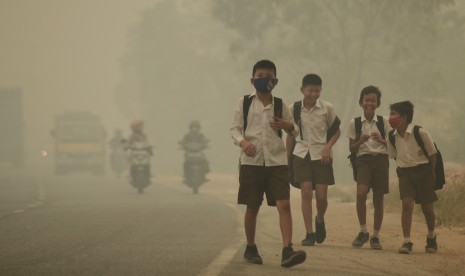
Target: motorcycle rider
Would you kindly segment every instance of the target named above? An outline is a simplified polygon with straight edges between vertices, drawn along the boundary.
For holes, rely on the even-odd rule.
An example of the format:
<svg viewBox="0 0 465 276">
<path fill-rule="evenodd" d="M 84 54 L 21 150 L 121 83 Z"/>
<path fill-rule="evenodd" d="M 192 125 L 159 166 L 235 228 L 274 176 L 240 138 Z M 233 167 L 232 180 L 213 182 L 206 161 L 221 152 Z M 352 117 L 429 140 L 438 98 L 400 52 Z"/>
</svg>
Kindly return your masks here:
<svg viewBox="0 0 465 276">
<path fill-rule="evenodd" d="M 134 120 L 130 125 L 132 133 L 130 135 L 125 148 L 128 149 L 133 145 L 136 143 L 142 143 L 148 145 L 148 140 L 146 135 L 143 130 L 144 130 L 144 121 L 142 120 Z M 132 184 L 133 169 L 131 166 L 130 171 L 131 182 Z M 148 168 L 148 174 L 150 178 L 152 177 L 150 165 Z M 152 151 L 151 147 L 148 147 L 147 150 L 150 156 L 151 154 L 152 156 Z"/>
<path fill-rule="evenodd" d="M 190 122 L 189 128 L 189 132 L 185 135 L 180 143 L 185 152 L 184 173 L 184 177 L 186 177 L 186 172 L 189 165 L 189 154 L 201 154 L 202 158 L 202 166 L 203 170 L 204 182 L 208 180 L 204 177 L 209 171 L 209 167 L 208 162 L 204 156 L 202 151 L 206 149 L 209 141 L 205 137 L 200 131 L 201 127 L 199 121 L 195 120 Z"/>
<path fill-rule="evenodd" d="M 140 142 L 147 143 L 147 137 L 145 133 L 143 132 L 144 126 L 144 121 L 142 120 L 134 120 L 130 125 L 132 132 L 129 138 L 128 143 L 128 147 L 133 144 L 137 142 Z"/>
</svg>

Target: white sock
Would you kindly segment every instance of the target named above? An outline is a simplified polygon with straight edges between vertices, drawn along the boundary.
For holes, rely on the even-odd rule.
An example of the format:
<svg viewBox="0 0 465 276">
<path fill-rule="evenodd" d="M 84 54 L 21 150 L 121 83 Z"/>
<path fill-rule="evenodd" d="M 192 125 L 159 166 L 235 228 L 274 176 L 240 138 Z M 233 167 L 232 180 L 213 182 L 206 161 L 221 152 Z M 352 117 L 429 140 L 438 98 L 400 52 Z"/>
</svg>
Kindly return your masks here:
<svg viewBox="0 0 465 276">
<path fill-rule="evenodd" d="M 404 243 L 408 243 L 411 242 L 410 237 L 404 237 Z"/>
<path fill-rule="evenodd" d="M 379 238 L 379 236 L 380 230 L 373 230 L 373 232 L 372 237 Z"/>
<path fill-rule="evenodd" d="M 368 231 L 367 225 L 366 224 L 364 225 L 360 225 L 360 232 L 365 233 L 369 232 Z"/>
<path fill-rule="evenodd" d="M 435 236 L 435 231 L 434 230 L 432 231 L 428 231 L 427 237 L 430 238 L 430 239 L 435 237 L 436 235 Z"/>
</svg>

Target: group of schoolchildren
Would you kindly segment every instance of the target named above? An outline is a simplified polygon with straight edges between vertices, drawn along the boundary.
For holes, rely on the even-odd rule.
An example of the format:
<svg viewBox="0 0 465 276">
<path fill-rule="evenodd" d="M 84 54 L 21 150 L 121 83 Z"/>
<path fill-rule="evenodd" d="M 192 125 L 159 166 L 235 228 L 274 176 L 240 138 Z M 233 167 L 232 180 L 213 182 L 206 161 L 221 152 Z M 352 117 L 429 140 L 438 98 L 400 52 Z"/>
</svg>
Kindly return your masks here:
<svg viewBox="0 0 465 276">
<path fill-rule="evenodd" d="M 256 91 L 239 99 L 230 130 L 235 144 L 241 148 L 239 178 L 238 204 L 246 205 L 244 225 L 247 244 L 244 255 L 245 262 L 263 264 L 255 240 L 257 216 L 265 194 L 268 206 L 277 206 L 283 243 L 281 266 L 291 267 L 305 261 L 307 252 L 292 249 L 292 223 L 289 176 L 292 175 L 292 184 L 301 189 L 301 206 L 306 233 L 301 245 L 308 246 L 323 243 L 326 237 L 325 216 L 328 205 L 327 195 L 329 186 L 335 183 L 332 165 L 332 148 L 340 136 L 340 122 L 332 104 L 320 99 L 322 88 L 322 80 L 317 74 L 307 74 L 302 81 L 301 91 L 303 99 L 287 107 L 280 98 L 274 97 L 271 92 L 278 83 L 276 65 L 268 60 L 260 60 L 253 66 L 251 82 Z M 352 243 L 352 247 L 360 248 L 368 241 L 372 249 L 382 250 L 379 236 L 383 218 L 383 198 L 389 191 L 389 157 L 396 160 L 402 211 L 401 221 L 404 240 L 398 252 L 405 254 L 412 252 L 410 236 L 414 203 L 421 205 L 428 229 L 425 251 L 434 254 L 437 250 L 433 202 L 437 200 L 434 185 L 434 172 L 436 149 L 430 135 L 423 128 L 418 129 L 427 154 L 418 145 L 413 134 L 413 103 L 406 101 L 390 104 L 390 118 L 377 115 L 376 111 L 381 103 L 381 93 L 376 86 L 367 86 L 360 93 L 359 104 L 363 111 L 362 115 L 350 121 L 347 133 L 350 152 L 355 155 L 354 164 L 354 175 L 357 185 L 356 209 L 361 230 Z M 366 201 L 370 189 L 373 193 L 374 225 L 371 237 L 368 231 L 366 219 Z M 314 218 L 312 207 L 313 191 L 315 191 L 316 213 Z M 283 130 L 287 134 L 286 143 L 282 138 Z M 387 138 L 389 132 L 393 140 Z"/>
</svg>

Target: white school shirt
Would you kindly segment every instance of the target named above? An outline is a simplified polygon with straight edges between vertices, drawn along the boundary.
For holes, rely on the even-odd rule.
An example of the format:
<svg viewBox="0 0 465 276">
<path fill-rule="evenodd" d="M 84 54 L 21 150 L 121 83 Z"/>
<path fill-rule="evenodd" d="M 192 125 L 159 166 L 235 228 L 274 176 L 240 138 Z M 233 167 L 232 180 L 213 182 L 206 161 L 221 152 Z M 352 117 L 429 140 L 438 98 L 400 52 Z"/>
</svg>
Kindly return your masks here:
<svg viewBox="0 0 465 276">
<path fill-rule="evenodd" d="M 395 143 L 395 147 L 388 141 L 388 150 L 390 158 L 396 158 L 396 163 L 398 167 L 405 168 L 413 167 L 419 165 L 429 163 L 428 157 L 424 155 L 424 153 L 421 148 L 417 143 L 414 136 L 413 131 L 413 125 L 410 123 L 403 137 L 398 134 L 396 129 L 394 132 Z M 428 132 L 427 132 L 422 128 L 420 128 L 419 131 L 420 136 L 424 142 L 425 148 L 429 156 L 436 154 L 437 152 L 432 139 Z"/>
<path fill-rule="evenodd" d="M 371 138 L 369 140 L 361 144 L 357 152 L 357 157 L 365 154 L 388 154 L 387 147 Z M 375 132 L 381 134 L 376 124 L 378 122 L 378 118 L 376 114 L 374 115 L 373 119 L 370 123 L 362 113 L 361 118 L 362 126 L 361 130 L 361 134 L 366 134 L 370 135 L 370 134 Z M 347 137 L 354 140 L 356 139 L 355 118 L 350 121 L 347 133 Z M 385 139 L 388 140 L 387 138 L 390 130 L 388 118 L 383 116 Z"/>
<path fill-rule="evenodd" d="M 244 98 L 241 97 L 236 107 L 233 120 L 230 129 L 230 133 L 235 144 L 239 146 L 240 142 L 244 139 L 256 146 L 257 152 L 256 157 L 248 157 L 241 149 L 240 156 L 240 165 L 272 166 L 287 165 L 287 154 L 284 141 L 278 136 L 278 132 L 272 129 L 269 124 L 274 116 L 274 98 L 271 104 L 265 107 L 256 95 L 256 93 L 252 93 L 249 97 L 253 97 L 248 114 L 247 127 L 244 134 L 243 131 L 244 124 L 243 119 L 243 106 Z M 298 135 L 298 127 L 294 122 L 292 115 L 286 105 L 283 102 L 282 111 L 282 119 L 294 123 L 294 130 L 291 135 Z"/>
<path fill-rule="evenodd" d="M 311 160 L 321 160 L 322 157 L 321 152 L 327 143 L 327 131 L 337 117 L 335 113 L 334 108 L 331 103 L 318 99 L 313 107 L 309 110 L 305 108 L 302 99 L 301 116 L 301 126 L 300 124 L 303 139 L 301 139 L 300 134 L 295 136 L 296 140 L 296 144 L 293 153 L 295 155 L 304 158 L 309 152 Z M 294 103 L 289 108 L 292 114 L 294 114 Z"/>
</svg>

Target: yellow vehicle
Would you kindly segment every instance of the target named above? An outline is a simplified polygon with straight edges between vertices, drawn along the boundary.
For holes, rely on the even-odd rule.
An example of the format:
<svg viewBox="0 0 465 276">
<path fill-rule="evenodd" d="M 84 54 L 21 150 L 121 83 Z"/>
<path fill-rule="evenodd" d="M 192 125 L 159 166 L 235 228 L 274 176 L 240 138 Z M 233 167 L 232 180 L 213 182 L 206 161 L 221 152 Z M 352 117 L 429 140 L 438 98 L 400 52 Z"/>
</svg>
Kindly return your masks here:
<svg viewBox="0 0 465 276">
<path fill-rule="evenodd" d="M 56 174 L 64 174 L 75 171 L 89 171 L 97 175 L 103 175 L 105 167 L 105 147 L 106 141 L 105 136 L 105 131 L 99 117 L 88 112 L 66 112 L 63 114 L 55 116 L 55 127 L 52 131 L 52 135 L 55 139 L 55 170 Z"/>
</svg>

